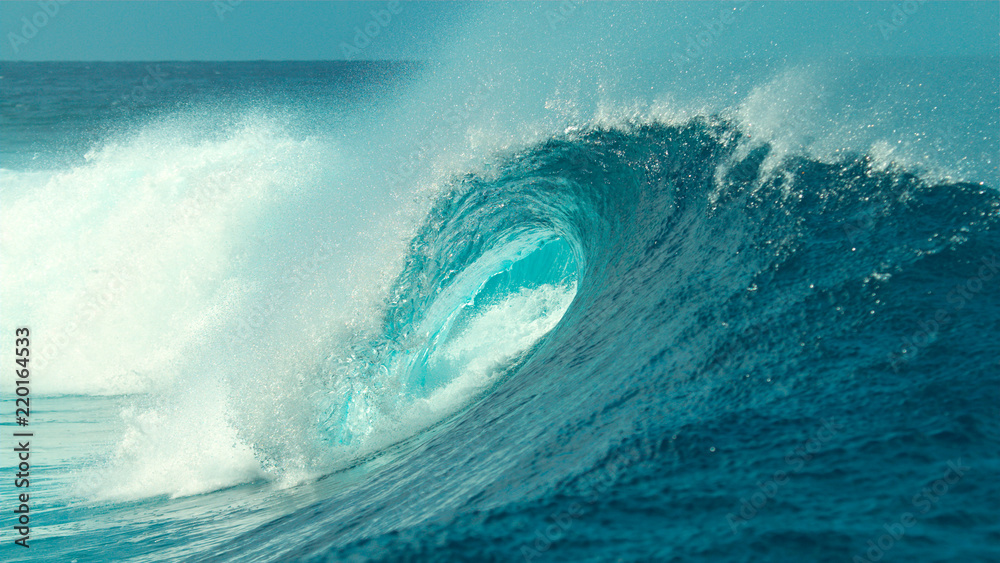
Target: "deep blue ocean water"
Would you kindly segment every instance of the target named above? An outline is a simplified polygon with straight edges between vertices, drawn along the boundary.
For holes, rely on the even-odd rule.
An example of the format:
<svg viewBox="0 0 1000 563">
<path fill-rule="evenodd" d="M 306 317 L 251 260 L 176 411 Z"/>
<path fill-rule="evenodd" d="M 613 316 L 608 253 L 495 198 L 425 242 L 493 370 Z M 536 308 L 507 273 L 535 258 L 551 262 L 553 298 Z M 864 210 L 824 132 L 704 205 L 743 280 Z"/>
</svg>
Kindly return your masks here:
<svg viewBox="0 0 1000 563">
<path fill-rule="evenodd" d="M 599 94 L 587 94 L 589 67 L 527 83 L 502 65 L 424 62 L 2 63 L 0 128 L 4 339 L 21 325 L 33 331 L 31 551 L 13 546 L 12 378 L 3 376 L 3 561 L 1000 561 L 1000 229 L 1000 59 L 996 56 L 833 57 L 804 64 L 772 59 L 706 60 L 698 73 L 654 65 Z"/>
</svg>

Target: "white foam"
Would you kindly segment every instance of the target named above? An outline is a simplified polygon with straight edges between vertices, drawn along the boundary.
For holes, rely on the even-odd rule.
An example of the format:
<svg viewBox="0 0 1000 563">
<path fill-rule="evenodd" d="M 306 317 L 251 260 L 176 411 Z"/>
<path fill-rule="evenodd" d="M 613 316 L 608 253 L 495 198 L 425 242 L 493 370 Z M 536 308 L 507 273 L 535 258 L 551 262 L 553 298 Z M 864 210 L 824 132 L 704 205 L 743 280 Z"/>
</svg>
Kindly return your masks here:
<svg viewBox="0 0 1000 563">
<path fill-rule="evenodd" d="M 509 5 L 483 5 L 484 15 L 445 37 L 445 60 L 383 109 L 355 108 L 350 126 L 320 140 L 291 132 L 281 121 L 226 108 L 211 117 L 190 112 L 136 127 L 136 134 L 99 145 L 82 165 L 52 173 L 3 172 L 1 249 L 3 264 L 1 332 L 11 335 L 14 324 L 31 323 L 34 393 L 153 393 L 153 404 L 124 411 L 122 439 L 114 451 L 105 494 L 121 499 L 154 494 L 185 495 L 264 477 L 291 484 L 343 459 L 410 435 L 462 407 L 490 385 L 506 365 L 558 324 L 575 290 L 555 285 L 523 290 L 488 308 L 448 339 L 427 361 L 454 376 L 424 397 L 401 397 L 392 373 L 378 371 L 375 380 L 343 379 L 330 392 L 332 402 L 351 397 L 349 429 L 371 439 L 330 454 L 314 435 L 317 417 L 306 383 L 328 343 L 378 322 L 376 304 L 404 256 L 412 219 L 419 221 L 449 175 L 480 171 L 489 157 L 562 132 L 657 121 L 679 124 L 735 106 L 732 115 L 757 140 L 775 143 L 775 157 L 804 150 L 834 154 L 846 143 L 858 143 L 859 123 L 831 123 L 823 101 L 810 97 L 830 82 L 794 68 L 761 85 L 727 84 L 725 93 L 685 87 L 676 76 L 696 74 L 701 65 L 680 73 L 669 62 L 676 45 L 694 30 L 665 3 L 651 26 L 635 26 L 637 7 L 581 5 L 567 24 L 553 25 L 542 9 Z M 397 222 L 383 220 L 417 191 L 426 197 Z M 875 152 L 897 159 L 899 155 L 879 144 Z M 334 147 L 329 139 L 349 139 L 350 147 Z"/>
<path fill-rule="evenodd" d="M 5 191 L 2 254 L 7 265 L 17 265 L 3 275 L 4 330 L 14 322 L 29 323 L 33 333 L 34 393 L 115 393 L 144 391 L 177 377 L 201 347 L 239 313 L 256 280 L 239 275 L 241 254 L 271 208 L 300 194 L 319 176 L 315 163 L 323 148 L 313 141 L 293 139 L 264 125 L 236 128 L 218 140 L 177 139 L 173 131 L 152 127 L 126 144 L 110 144 L 89 154 L 87 164 L 53 174 L 20 175 L 15 180 L 24 182 Z"/>
<path fill-rule="evenodd" d="M 455 374 L 452 380 L 420 403 L 420 408 L 438 412 L 452 410 L 493 383 L 500 370 L 538 341 L 558 324 L 576 295 L 576 283 L 559 286 L 548 284 L 535 288 L 524 288 L 485 310 L 471 321 L 461 333 L 449 339 L 439 352 L 429 357 L 428 368 L 436 370 L 445 370 Z"/>
<path fill-rule="evenodd" d="M 348 416 L 342 423 L 350 439 L 335 446 L 340 463 L 379 450 L 392 443 L 409 437 L 453 414 L 477 399 L 494 384 L 508 366 L 558 325 L 576 295 L 576 282 L 559 285 L 547 284 L 531 288 L 523 288 L 481 311 L 459 330 L 426 355 L 414 350 L 390 369 L 381 369 L 373 380 L 368 376 L 350 375 L 340 380 L 330 394 L 330 401 L 338 403 L 349 397 Z M 436 372 L 437 379 L 445 380 L 433 389 L 405 391 L 399 380 L 407 377 L 414 361 L 422 362 L 420 368 Z"/>
<path fill-rule="evenodd" d="M 122 410 L 122 432 L 111 458 L 102 471 L 88 471 L 87 478 L 79 483 L 77 489 L 82 496 L 103 500 L 126 500 L 162 495 L 177 497 L 199 494 L 242 483 L 262 479 L 267 476 L 252 448 L 243 442 L 227 418 L 229 410 L 223 389 L 205 380 L 198 389 L 191 389 L 179 400 L 165 402 L 155 407 L 132 407 Z"/>
</svg>

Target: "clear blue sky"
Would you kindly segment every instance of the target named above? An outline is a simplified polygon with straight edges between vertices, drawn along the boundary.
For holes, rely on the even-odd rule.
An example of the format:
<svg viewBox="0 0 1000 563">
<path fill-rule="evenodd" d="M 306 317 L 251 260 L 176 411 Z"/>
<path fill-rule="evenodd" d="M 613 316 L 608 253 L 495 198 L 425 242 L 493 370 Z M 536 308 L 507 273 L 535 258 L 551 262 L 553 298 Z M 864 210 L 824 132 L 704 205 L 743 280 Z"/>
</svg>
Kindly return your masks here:
<svg viewBox="0 0 1000 563">
<path fill-rule="evenodd" d="M 353 44 L 358 28 L 374 30 L 377 35 L 356 58 L 374 59 L 423 58 L 433 51 L 435 40 L 440 38 L 439 26 L 445 26 L 471 8 L 455 4 L 446 7 L 424 2 L 408 3 L 400 2 L 395 15 L 389 12 L 390 2 L 372 2 L 148 1 L 113 2 L 76 0 L 60 5 L 56 2 L 0 1 L 3 39 L 0 58 L 10 60 L 320 60 L 344 58 L 344 44 Z M 27 18 L 38 31 L 29 39 L 32 31 L 21 18 Z M 52 17 L 45 13 L 43 4 L 54 12 L 53 4 L 59 7 Z M 24 43 L 10 37 L 10 33 L 26 39 Z"/>
<path fill-rule="evenodd" d="M 446 2 L 402 2 L 388 21 L 384 19 L 389 2 L 146 1 L 119 2 L 78 0 L 65 3 L 25 1 L 0 1 L 0 60 L 317 60 L 345 58 L 344 45 L 352 45 L 359 29 L 374 29 L 378 36 L 351 58 L 366 59 L 420 59 L 433 56 L 435 49 L 477 12 L 487 9 L 475 4 Z M 748 11 L 740 25 L 727 30 L 729 55 L 769 50 L 778 36 L 787 52 L 834 50 L 872 54 L 998 54 L 1000 2 L 986 1 L 919 4 L 915 2 L 769 3 Z M 721 6 L 734 6 L 736 2 L 693 4 L 673 1 L 632 7 L 581 5 L 580 10 L 635 11 L 635 26 L 658 26 L 647 47 L 661 49 L 674 43 L 669 39 L 717 17 Z M 896 7 L 917 8 L 902 25 L 883 35 Z M 539 5 L 519 4 L 509 10 L 538 12 L 540 18 L 559 7 L 558 3 Z M 483 31 L 503 24 L 483 18 Z"/>
</svg>

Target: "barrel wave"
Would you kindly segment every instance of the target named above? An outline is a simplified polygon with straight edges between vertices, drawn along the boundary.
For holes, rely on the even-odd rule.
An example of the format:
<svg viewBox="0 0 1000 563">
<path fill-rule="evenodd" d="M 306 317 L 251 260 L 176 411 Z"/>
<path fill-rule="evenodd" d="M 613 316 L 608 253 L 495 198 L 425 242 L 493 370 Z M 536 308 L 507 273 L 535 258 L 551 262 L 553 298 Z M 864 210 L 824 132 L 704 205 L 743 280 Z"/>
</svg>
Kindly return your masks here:
<svg viewBox="0 0 1000 563">
<path fill-rule="evenodd" d="M 619 534 L 629 534 L 659 559 L 702 557 L 730 561 L 752 560 L 754 549 L 823 558 L 848 549 L 854 521 L 829 514 L 829 503 L 812 496 L 820 490 L 862 515 L 873 498 L 890 505 L 919 492 L 873 466 L 905 463 L 907 474 L 937 477 L 941 456 L 968 461 L 975 437 L 988 435 L 996 388 L 981 384 L 996 375 L 994 333 L 1000 313 L 996 285 L 1000 199 L 994 189 L 970 183 L 934 184 L 857 154 L 829 164 L 797 156 L 766 167 L 770 146 L 751 143 L 736 125 L 719 118 L 700 118 L 678 125 L 643 123 L 573 132 L 497 158 L 486 172 L 458 177 L 437 201 L 410 249 L 378 333 L 365 342 L 365 354 L 339 354 L 329 375 L 331 389 L 352 389 L 325 422 L 331 441 L 361 440 L 384 417 L 400 419 L 399 396 L 412 411 L 463 407 L 417 435 L 381 451 L 378 475 L 232 543 L 232 558 L 276 556 L 272 543 L 260 548 L 261 534 L 303 537 L 286 555 L 307 560 L 331 560 L 327 554 L 364 559 L 489 558 L 503 545 L 531 560 L 558 546 L 560 557 L 585 560 L 593 550 L 613 550 Z M 996 485 L 979 481 L 936 508 L 935 519 L 978 522 L 961 533 L 971 543 L 991 515 L 974 507 L 976 495 L 997 495 Z M 430 476 L 446 476 L 447 489 L 424 489 Z M 476 366 L 474 380 L 455 366 Z M 749 541 L 750 553 L 742 555 L 734 546 Z"/>
<path fill-rule="evenodd" d="M 753 562 L 1000 561 L 1000 353 L 1000 84 L 996 2 L 825 3 L 388 3 L 384 6 L 329 3 L 244 3 L 216 19 L 209 4 L 166 2 L 121 9 L 68 6 L 26 49 L 42 48 L 83 12 L 112 14 L 139 29 L 192 29 L 190 47 L 233 41 L 247 61 L 57 62 L 4 61 L 0 79 L 0 333 L 31 327 L 30 503 L 9 482 L 22 460 L 0 447 L 0 511 L 30 504 L 31 549 L 0 545 L 3 562 L 246 562 L 435 561 Z M 16 434 L 13 347 L 0 347 L 0 430 Z M 358 33 L 368 41 L 356 60 L 286 61 L 297 48 L 339 56 Z M 210 22 L 180 16 L 198 8 Z"/>
<path fill-rule="evenodd" d="M 950 181 L 862 152 L 823 159 L 777 146 L 731 115 L 599 120 L 489 154 L 481 164 L 448 174 L 404 246 L 389 284 L 373 284 L 358 321 L 329 325 L 321 283 L 351 278 L 351 266 L 317 268 L 312 286 L 294 275 L 269 279 L 260 258 L 230 265 L 217 253 L 196 254 L 203 272 L 176 290 L 157 283 L 202 240 L 205 220 L 232 227 L 231 212 L 206 206 L 197 220 L 176 226 L 151 248 L 136 243 L 132 260 L 149 282 L 120 267 L 121 288 L 90 325 L 114 334 L 124 318 L 146 340 L 164 339 L 163 351 L 185 350 L 247 312 L 278 324 L 299 347 L 278 339 L 260 323 L 249 325 L 172 375 L 176 354 L 165 352 L 117 376 L 130 386 L 102 397 L 110 381 L 83 363 L 65 377 L 88 392 L 53 396 L 52 425 L 94 420 L 117 433 L 111 441 L 93 429 L 80 437 L 104 458 L 68 453 L 42 468 L 57 477 L 48 485 L 74 501 L 54 510 L 62 520 L 40 544 L 61 560 L 100 561 L 107 545 L 153 538 L 130 546 L 125 560 L 283 561 L 564 560 L 840 560 L 876 549 L 919 558 L 927 545 L 956 547 L 971 560 L 995 559 L 997 526 L 987 499 L 1000 495 L 987 445 L 997 443 L 996 333 L 1000 327 L 1000 196 L 992 185 Z M 80 236 L 92 241 L 158 225 L 141 198 L 113 196 L 121 173 L 182 186 L 198 173 L 171 176 L 172 158 L 187 162 L 192 148 L 155 147 L 168 161 L 150 164 L 145 141 L 121 145 L 47 181 L 37 194 L 63 193 L 47 203 L 65 216 L 77 204 L 71 187 L 89 182 L 109 191 L 106 205 L 88 210 L 101 229 Z M 263 193 L 284 166 L 295 168 L 318 144 L 251 130 L 253 144 L 222 139 L 219 160 L 242 159 L 275 136 L 288 155 L 271 150 L 274 173 L 249 183 L 241 170 L 226 193 Z M 132 304 L 154 308 L 170 296 L 189 309 L 204 307 L 212 313 L 170 340 L 170 327 L 143 323 Z M 285 200 L 243 198 L 241 229 L 211 234 L 223 241 L 287 216 L 265 207 Z M 101 540 L 81 543 L 75 530 L 95 513 L 115 518 L 93 521 Z M 308 256 L 333 256 L 337 241 L 300 251 Z M 230 181 L 223 166 L 209 158 L 213 185 Z M 138 394 L 132 387 L 159 374 L 162 378 Z M 117 352 L 115 365 L 129 365 L 125 349 Z M 74 271 L 72 260 L 48 271 Z M 215 291 L 219 271 L 230 279 Z"/>
</svg>

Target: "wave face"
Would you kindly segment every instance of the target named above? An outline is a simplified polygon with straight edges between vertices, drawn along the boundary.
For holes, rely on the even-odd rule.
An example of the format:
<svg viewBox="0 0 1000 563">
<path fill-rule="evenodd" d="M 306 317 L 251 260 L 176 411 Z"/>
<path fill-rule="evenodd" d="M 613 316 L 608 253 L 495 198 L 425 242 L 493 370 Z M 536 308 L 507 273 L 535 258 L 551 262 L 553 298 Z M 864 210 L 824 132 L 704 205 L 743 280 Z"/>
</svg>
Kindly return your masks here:
<svg viewBox="0 0 1000 563">
<path fill-rule="evenodd" d="M 249 371 L 249 359 L 236 364 L 245 377 L 198 372 L 170 394 L 48 399 L 68 422 L 120 413 L 118 442 L 109 461 L 53 467 L 70 476 L 64 494 L 88 499 L 60 508 L 67 523 L 86 520 L 93 512 L 125 521 L 102 541 L 118 542 L 142 533 L 165 539 L 129 549 L 133 561 L 185 558 L 244 561 L 609 559 L 627 536 L 631 558 L 749 561 L 755 558 L 837 560 L 861 553 L 904 513 L 914 517 L 913 542 L 894 544 L 901 556 L 926 556 L 927 545 L 946 546 L 985 561 L 998 553 L 983 536 L 998 533 L 991 508 L 980 501 L 1000 494 L 990 475 L 997 436 L 996 334 L 1000 324 L 1000 195 L 983 184 L 937 182 L 859 153 L 831 161 L 783 154 L 732 118 L 704 116 L 678 120 L 640 119 L 574 129 L 495 156 L 446 183 L 410 240 L 376 315 L 312 346 L 321 359 L 299 363 L 297 375 L 276 382 Z M 315 145 L 245 128 L 219 146 L 242 159 L 266 141 L 275 163 L 294 167 Z M 103 543 L 78 542 L 68 530 L 42 545 L 52 553 L 98 561 Z M 141 143 L 90 158 L 96 162 L 68 173 L 75 180 L 108 173 L 104 168 L 146 150 Z M 240 173 L 241 205 L 257 211 L 273 177 Z M 192 252 L 183 230 L 162 238 Z M 278 300 L 301 316 L 309 309 L 296 301 Z M 219 166 L 204 150 L 198 171 Z M 49 181 L 46 190 L 65 189 L 65 175 Z M 143 202 L 141 198 L 115 204 L 119 213 Z M 207 526 L 217 535 L 207 539 L 189 531 Z M 296 182 L 311 182 L 315 173 L 300 169 Z M 271 310 L 266 299 L 250 311 Z"/>
<path fill-rule="evenodd" d="M 399 560 L 486 558 L 501 553 L 533 559 L 555 549 L 560 559 L 583 559 L 613 553 L 622 533 L 656 559 L 685 558 L 743 561 L 764 550 L 777 558 L 845 556 L 869 530 L 857 522 L 888 518 L 949 468 L 942 460 L 960 460 L 983 478 L 989 470 L 978 445 L 995 432 L 996 370 L 995 332 L 999 326 L 1000 198 L 994 189 L 966 183 L 932 185 L 900 169 L 878 169 L 863 155 L 830 164 L 796 157 L 764 169 L 770 145 L 752 144 L 738 128 L 723 120 L 701 118 L 679 125 L 643 123 L 564 134 L 496 160 L 485 172 L 457 178 L 440 198 L 413 243 L 380 328 L 360 353 L 340 355 L 335 365 L 366 364 L 352 373 L 354 387 L 327 422 L 341 443 L 365 434 L 390 401 L 406 396 L 432 410 L 450 385 L 479 398 L 442 426 L 396 447 L 375 476 L 227 545 L 224 558 L 376 559 Z M 973 477 L 955 486 L 926 519 L 976 523 L 967 528 L 925 526 L 917 532 L 925 543 L 956 546 L 985 559 L 994 548 L 974 544 L 992 516 L 976 498 L 998 495 L 997 483 Z M 449 360 L 473 365 L 464 353 L 493 366 L 493 377 L 458 384 Z M 924 549 L 915 542 L 896 549 L 912 554 Z M 440 477 L 449 481 L 446 490 L 428 486 Z M 292 545 L 261 540 L 296 537 Z M 831 517 L 833 497 L 841 508 Z"/>
</svg>

